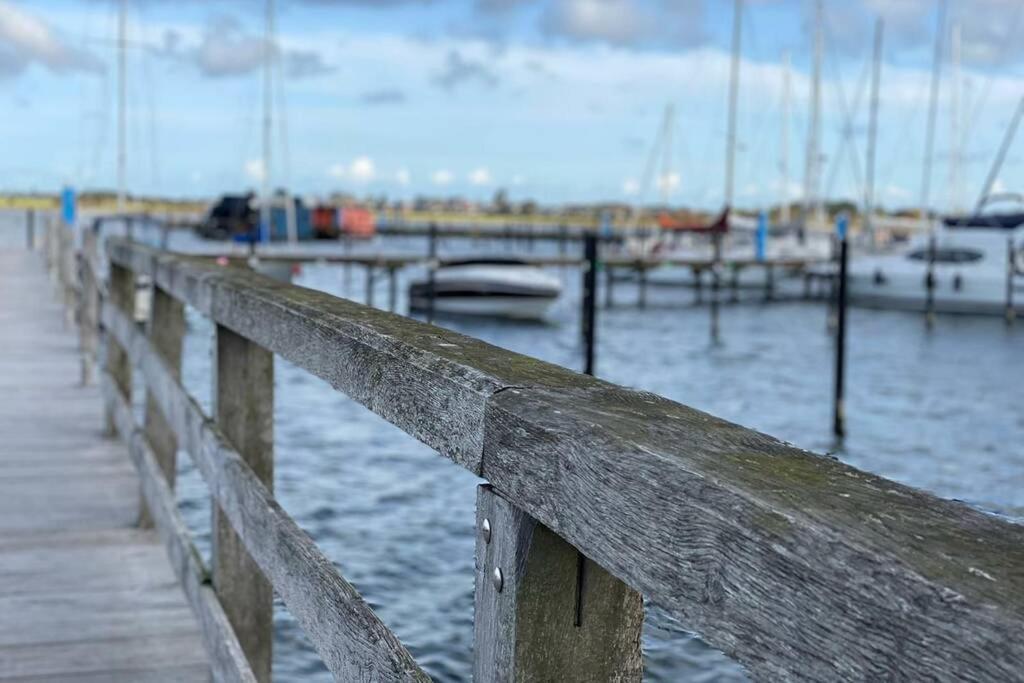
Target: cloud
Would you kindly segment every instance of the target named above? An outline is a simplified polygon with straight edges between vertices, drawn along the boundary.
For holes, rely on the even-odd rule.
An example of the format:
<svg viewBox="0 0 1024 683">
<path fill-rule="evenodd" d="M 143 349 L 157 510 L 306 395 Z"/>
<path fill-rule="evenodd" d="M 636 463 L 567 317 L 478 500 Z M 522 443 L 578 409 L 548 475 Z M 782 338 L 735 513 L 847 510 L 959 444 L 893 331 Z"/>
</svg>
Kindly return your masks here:
<svg viewBox="0 0 1024 683">
<path fill-rule="evenodd" d="M 245 75 L 262 68 L 270 51 L 280 59 L 289 78 L 298 79 L 322 75 L 334 72 L 336 68 L 326 63 L 318 52 L 302 49 L 282 49 L 279 44 L 269 45 L 264 37 L 244 31 L 237 19 L 230 17 L 218 17 L 208 25 L 198 46 L 184 52 L 184 56 L 194 63 L 203 75 L 213 78 L 221 78 Z M 162 52 L 167 55 L 180 56 L 180 36 L 173 31 L 165 32 Z"/>
<path fill-rule="evenodd" d="M 449 185 L 454 179 L 454 175 L 451 171 L 444 169 L 438 169 L 431 176 L 431 181 L 434 185 L 441 186 Z"/>
<path fill-rule="evenodd" d="M 411 182 L 411 175 L 408 170 L 404 168 L 400 168 L 395 174 L 395 180 L 399 185 L 404 186 L 408 186 Z"/>
<path fill-rule="evenodd" d="M 372 159 L 366 156 L 359 156 L 350 164 L 349 173 L 353 180 L 360 182 L 368 182 L 374 179 L 376 172 L 374 163 Z"/>
<path fill-rule="evenodd" d="M 497 86 L 499 79 L 493 70 L 482 61 L 464 57 L 458 49 L 451 49 L 447 54 L 445 62 L 441 71 L 433 80 L 437 85 L 446 90 L 452 90 L 466 83 L 474 82 L 490 87 Z"/>
<path fill-rule="evenodd" d="M 364 155 L 356 158 L 348 164 L 338 163 L 332 164 L 327 170 L 327 175 L 336 180 L 347 180 L 358 183 L 366 183 L 375 179 L 376 175 L 376 168 L 375 163 L 372 158 Z"/>
<path fill-rule="evenodd" d="M 329 74 L 336 71 L 335 67 L 326 63 L 318 52 L 308 50 L 285 50 L 283 56 L 286 74 L 291 78 L 298 79 Z"/>
<path fill-rule="evenodd" d="M 657 189 L 661 192 L 672 194 L 681 184 L 681 177 L 679 173 L 675 172 L 669 172 L 669 173 L 659 175 L 656 181 Z"/>
<path fill-rule="evenodd" d="M 494 181 L 490 172 L 486 167 L 480 167 L 470 172 L 468 176 L 468 181 L 475 186 L 485 186 L 489 185 Z"/>
<path fill-rule="evenodd" d="M 245 162 L 243 169 L 246 176 L 251 180 L 256 182 L 260 182 L 264 179 L 265 171 L 263 160 L 259 159 L 253 159 Z"/>
<path fill-rule="evenodd" d="M 365 104 L 370 105 L 388 105 L 405 103 L 408 99 L 404 91 L 393 88 L 386 88 L 384 89 L 368 91 L 360 95 L 360 101 Z"/>
<path fill-rule="evenodd" d="M 90 52 L 72 46 L 39 17 L 9 3 L 0 0 L 0 76 L 13 76 L 22 72 L 32 63 L 40 64 L 55 73 L 82 72 L 100 73 L 105 69 L 100 59 Z"/>
<path fill-rule="evenodd" d="M 623 194 L 630 196 L 635 196 L 639 194 L 640 190 L 640 184 L 636 179 L 628 178 L 623 182 L 622 187 Z"/>
<path fill-rule="evenodd" d="M 694 44 L 703 41 L 703 3 L 678 0 L 652 0 L 645 2 L 634 0 L 552 0 L 541 17 L 541 29 L 544 34 L 572 42 L 598 42 L 624 47 L 673 46 Z"/>
</svg>

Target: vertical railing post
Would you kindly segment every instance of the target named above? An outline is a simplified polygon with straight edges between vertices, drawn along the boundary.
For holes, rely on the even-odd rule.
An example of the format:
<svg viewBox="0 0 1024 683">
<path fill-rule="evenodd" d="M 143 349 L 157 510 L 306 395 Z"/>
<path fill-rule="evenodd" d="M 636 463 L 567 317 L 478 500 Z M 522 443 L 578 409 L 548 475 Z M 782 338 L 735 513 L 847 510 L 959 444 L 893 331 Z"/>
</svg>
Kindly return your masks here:
<svg viewBox="0 0 1024 683">
<path fill-rule="evenodd" d="M 185 325 L 183 304 L 154 283 L 150 311 L 148 335 L 155 350 L 163 359 L 173 376 L 180 381 L 183 338 Z M 147 390 L 144 427 L 146 436 L 169 487 L 173 490 L 175 485 L 177 441 L 173 428 L 169 425 L 153 394 Z M 152 527 L 151 517 L 143 504 L 140 526 L 144 528 Z"/>
<path fill-rule="evenodd" d="M 267 350 L 219 325 L 216 329 L 216 360 L 214 397 L 216 421 L 227 438 L 268 489 L 273 490 L 273 354 Z M 273 593 L 270 584 L 249 554 L 225 515 L 215 502 L 213 506 L 212 532 L 213 540 L 213 585 L 257 679 L 267 683 L 271 676 Z"/>
<path fill-rule="evenodd" d="M 119 309 L 129 320 L 133 319 L 135 300 L 135 279 L 133 271 L 111 262 L 110 269 L 108 293 L 111 304 Z M 131 405 L 132 371 L 129 356 L 112 335 L 106 334 L 106 369 L 129 405 Z M 109 406 L 106 412 L 106 424 L 108 436 L 116 435 L 116 424 Z"/>
<path fill-rule="evenodd" d="M 642 677 L 641 632 L 644 611 L 641 596 L 589 559 L 584 558 L 581 572 L 576 549 L 528 515 L 518 510 L 488 485 L 477 488 L 474 680 L 496 683 L 531 681 L 590 682 L 594 681 L 639 682 Z"/>
<path fill-rule="evenodd" d="M 80 267 L 81 294 L 80 303 L 80 341 L 82 361 L 81 366 L 81 385 L 89 385 L 93 381 L 95 360 L 98 347 L 99 323 L 99 287 L 97 279 L 98 251 L 98 226 L 83 231 Z"/>
<path fill-rule="evenodd" d="M 28 209 L 26 212 L 26 245 L 28 250 L 31 251 L 35 249 L 35 245 L 36 209 Z"/>
</svg>

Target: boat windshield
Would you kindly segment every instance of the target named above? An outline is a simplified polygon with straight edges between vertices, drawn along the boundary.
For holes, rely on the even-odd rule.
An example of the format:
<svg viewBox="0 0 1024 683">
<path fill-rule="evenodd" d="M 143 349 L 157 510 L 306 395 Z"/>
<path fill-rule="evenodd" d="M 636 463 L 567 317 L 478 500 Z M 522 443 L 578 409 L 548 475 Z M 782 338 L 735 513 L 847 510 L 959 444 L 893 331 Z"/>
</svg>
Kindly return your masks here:
<svg viewBox="0 0 1024 683">
<path fill-rule="evenodd" d="M 974 249 L 959 247 L 938 247 L 934 249 L 934 263 L 966 263 L 975 262 L 981 260 L 984 256 L 983 252 Z M 923 248 L 910 252 L 906 258 L 917 261 L 927 261 L 931 260 L 931 250 L 928 248 Z"/>
<path fill-rule="evenodd" d="M 485 265 L 500 265 L 523 266 L 531 265 L 527 262 L 519 259 L 499 257 L 494 257 L 490 258 L 477 258 L 460 260 L 444 261 L 443 267 L 462 266 Z"/>
</svg>

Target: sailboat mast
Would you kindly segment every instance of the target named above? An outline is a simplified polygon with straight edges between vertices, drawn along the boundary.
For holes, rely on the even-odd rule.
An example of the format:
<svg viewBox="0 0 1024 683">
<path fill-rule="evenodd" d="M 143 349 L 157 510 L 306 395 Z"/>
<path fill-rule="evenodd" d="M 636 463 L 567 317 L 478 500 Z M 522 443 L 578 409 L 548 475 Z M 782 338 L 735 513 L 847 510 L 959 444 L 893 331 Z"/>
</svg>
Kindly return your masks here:
<svg viewBox="0 0 1024 683">
<path fill-rule="evenodd" d="M 783 56 L 783 82 L 782 105 L 782 123 L 780 147 L 780 158 L 781 190 L 782 202 L 780 219 L 782 224 L 789 224 L 791 219 L 790 210 L 789 187 L 789 137 L 790 115 L 791 83 L 791 57 L 788 49 Z"/>
<path fill-rule="evenodd" d="M 815 1 L 814 56 L 812 78 L 810 127 L 806 152 L 804 214 L 803 219 L 804 224 L 817 206 L 820 124 L 820 92 L 821 70 L 823 47 L 823 9 L 822 0 Z"/>
<path fill-rule="evenodd" d="M 265 25 L 263 81 L 262 163 L 261 186 L 261 230 L 265 232 L 261 237 L 269 240 L 271 232 L 271 208 L 270 183 L 272 154 L 272 65 L 274 46 L 274 0 L 266 0 L 265 11 Z"/>
<path fill-rule="evenodd" d="M 927 122 L 920 207 L 923 225 L 931 230 L 931 222 L 929 218 L 929 211 L 930 189 L 933 159 L 935 130 L 939 89 L 939 78 L 941 66 L 947 0 L 940 0 L 937 16 L 937 28 L 930 88 L 928 118 Z"/>
<path fill-rule="evenodd" d="M 672 163 L 674 116 L 674 107 L 670 102 L 666 107 L 663 124 L 664 128 L 663 133 L 663 165 L 661 181 L 661 200 L 667 209 L 670 197 L 670 180 L 672 172 Z"/>
<path fill-rule="evenodd" d="M 126 146 L 127 142 L 126 133 L 127 93 L 126 83 L 127 21 L 127 6 L 128 0 L 120 0 L 118 27 L 118 122 L 117 181 L 117 212 L 124 212 L 126 207 Z"/>
<path fill-rule="evenodd" d="M 734 187 L 737 113 L 740 58 L 740 50 L 742 19 L 742 0 L 735 0 L 732 36 L 732 52 L 730 74 L 728 124 L 726 158 L 725 189 L 725 205 L 728 209 L 733 204 Z"/>
<path fill-rule="evenodd" d="M 870 109 L 868 136 L 868 144 L 866 157 L 866 176 L 864 206 L 864 226 L 868 239 L 868 244 L 873 248 L 877 242 L 874 228 L 876 151 L 878 125 L 879 99 L 884 23 L 882 18 L 878 17 L 875 24 Z"/>
<path fill-rule="evenodd" d="M 950 81 L 950 159 L 948 197 L 950 214 L 962 211 L 960 171 L 961 160 L 960 107 L 961 28 L 958 22 L 951 28 L 951 62 L 952 66 Z"/>
</svg>

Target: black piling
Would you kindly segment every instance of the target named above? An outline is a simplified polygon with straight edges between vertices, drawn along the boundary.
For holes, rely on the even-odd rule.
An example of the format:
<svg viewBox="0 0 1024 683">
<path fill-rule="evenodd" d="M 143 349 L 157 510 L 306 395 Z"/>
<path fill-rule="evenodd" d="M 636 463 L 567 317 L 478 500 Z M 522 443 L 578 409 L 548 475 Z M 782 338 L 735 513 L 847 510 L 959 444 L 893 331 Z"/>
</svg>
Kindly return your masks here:
<svg viewBox="0 0 1024 683">
<path fill-rule="evenodd" d="M 638 295 L 637 304 L 640 309 L 645 309 L 647 300 L 647 267 L 645 262 L 638 262 L 637 268 L 638 286 Z"/>
<path fill-rule="evenodd" d="M 428 266 L 427 299 L 427 323 L 433 323 L 435 315 L 436 267 L 437 269 L 437 224 L 432 222 L 429 226 L 428 235 Z"/>
<path fill-rule="evenodd" d="M 836 300 L 835 304 L 837 315 L 834 391 L 833 432 L 836 438 L 841 438 L 845 436 L 845 411 L 844 402 L 845 380 L 845 351 L 846 331 L 848 242 L 844 234 L 839 241 L 839 262 Z"/>
<path fill-rule="evenodd" d="M 934 234 L 929 237 L 928 258 L 928 267 L 925 279 L 926 297 L 925 313 L 926 325 L 930 328 L 933 326 L 935 317 L 934 304 L 934 293 L 936 282 L 934 268 L 935 270 L 936 252 L 936 239 Z"/>
<path fill-rule="evenodd" d="M 720 327 L 719 318 L 721 274 L 721 257 L 722 249 L 721 234 L 717 232 L 714 236 L 711 290 L 710 311 L 710 335 L 712 344 L 718 344 L 720 341 Z"/>
<path fill-rule="evenodd" d="M 1008 237 L 1007 242 L 1007 258 L 1006 281 L 1006 299 L 1005 320 L 1008 325 L 1013 325 L 1016 315 L 1014 300 L 1014 290 L 1016 270 L 1014 242 L 1012 237 Z"/>
<path fill-rule="evenodd" d="M 581 265 L 582 273 L 582 299 L 581 326 L 584 348 L 584 373 L 588 375 L 595 375 L 596 317 L 596 290 L 598 259 L 596 235 L 591 232 L 587 232 L 584 237 L 584 261 Z"/>
<path fill-rule="evenodd" d="M 366 264 L 366 287 L 365 302 L 367 306 L 372 307 L 374 306 L 374 294 L 375 274 L 374 265 Z"/>
<path fill-rule="evenodd" d="M 389 302 L 389 311 L 393 313 L 397 310 L 397 268 L 393 265 L 388 266 Z"/>
</svg>

